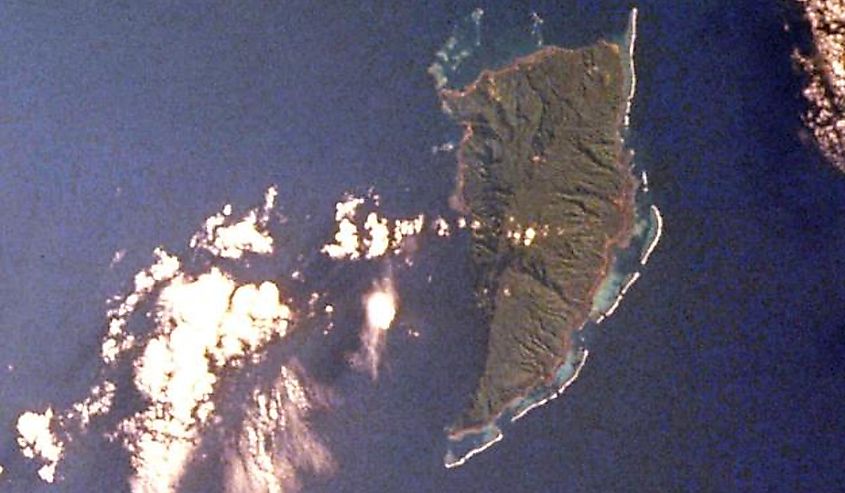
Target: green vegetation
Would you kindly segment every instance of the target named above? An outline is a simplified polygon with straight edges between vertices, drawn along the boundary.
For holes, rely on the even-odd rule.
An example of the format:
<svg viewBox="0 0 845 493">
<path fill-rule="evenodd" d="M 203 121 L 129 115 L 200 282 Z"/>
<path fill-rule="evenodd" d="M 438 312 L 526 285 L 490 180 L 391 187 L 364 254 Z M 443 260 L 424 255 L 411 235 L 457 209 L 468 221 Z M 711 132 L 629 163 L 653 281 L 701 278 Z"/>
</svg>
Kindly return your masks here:
<svg viewBox="0 0 845 493">
<path fill-rule="evenodd" d="M 513 400 L 522 396 L 552 375 L 572 344 L 573 336 L 588 319 L 593 293 L 604 275 L 614 244 L 625 239 L 631 230 L 633 182 L 619 136 L 625 102 L 622 59 L 617 45 L 602 42 L 576 51 L 547 47 L 503 69 L 485 72 L 462 92 L 445 90 L 440 94 L 452 117 L 464 125 L 467 130 L 459 151 L 459 174 L 455 205 L 468 214 L 472 233 L 472 260 L 476 269 L 478 299 L 490 327 L 486 366 L 468 410 L 453 429 L 455 433 L 491 422 Z"/>
</svg>

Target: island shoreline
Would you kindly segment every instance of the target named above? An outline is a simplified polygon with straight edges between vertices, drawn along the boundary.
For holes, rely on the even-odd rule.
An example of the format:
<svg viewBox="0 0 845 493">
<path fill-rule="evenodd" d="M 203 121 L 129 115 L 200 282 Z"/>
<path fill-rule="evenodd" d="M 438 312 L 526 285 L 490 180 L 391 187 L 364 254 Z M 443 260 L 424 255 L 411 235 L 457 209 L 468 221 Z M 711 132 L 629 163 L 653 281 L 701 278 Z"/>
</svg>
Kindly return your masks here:
<svg viewBox="0 0 845 493">
<path fill-rule="evenodd" d="M 624 178 L 620 193 L 613 202 L 623 219 L 616 233 L 605 241 L 602 266 L 587 299 L 590 305 L 581 311 L 578 323 L 564 333 L 573 335 L 582 331 L 590 321 L 594 297 L 608 276 L 616 258 L 616 250 L 627 247 L 634 236 L 636 215 L 636 193 L 641 184 L 633 174 L 634 151 L 626 146 L 626 140 L 623 134 L 628 129 L 632 102 L 635 92 L 636 78 L 634 70 L 634 44 L 636 40 L 636 22 L 637 12 L 636 8 L 631 11 L 627 51 L 629 56 L 629 74 L 624 73 L 625 68 L 623 62 L 623 90 L 626 100 L 616 120 L 616 141 L 614 147 L 616 155 L 616 165 Z M 502 439 L 497 423 L 507 412 L 514 410 L 535 390 L 554 383 L 560 370 L 568 363 L 575 345 L 571 339 L 563 357 L 556 361 L 550 374 L 539 377 L 526 388 L 526 392 L 507 401 L 488 419 L 482 422 L 453 425 L 446 428 L 448 441 L 457 442 L 472 435 L 495 431 L 496 442 Z M 500 76 L 530 66 L 547 57 L 560 52 L 572 53 L 577 50 L 554 46 L 550 46 L 516 59 L 503 68 L 483 70 L 476 79 L 462 90 L 445 88 L 438 91 L 445 110 L 449 114 L 448 99 L 463 97 L 475 90 L 478 84 L 487 77 Z M 463 175 L 468 165 L 463 158 L 464 145 L 473 135 L 472 123 L 462 121 L 463 132 L 458 153 L 458 167 L 455 190 L 450 200 L 450 206 L 457 211 L 465 214 L 469 212 L 462 198 Z M 542 401 L 544 403 L 555 398 L 574 382 L 587 360 L 584 356 L 572 374 L 556 392 L 552 393 Z M 445 467 L 455 467 L 495 443 L 489 441 L 472 450 L 451 464 L 447 463 Z M 511 423 L 522 417 L 529 411 L 541 405 L 535 403 L 520 411 Z M 620 49 L 620 45 L 599 39 L 598 43 Z M 626 78 L 630 87 L 625 91 Z"/>
</svg>

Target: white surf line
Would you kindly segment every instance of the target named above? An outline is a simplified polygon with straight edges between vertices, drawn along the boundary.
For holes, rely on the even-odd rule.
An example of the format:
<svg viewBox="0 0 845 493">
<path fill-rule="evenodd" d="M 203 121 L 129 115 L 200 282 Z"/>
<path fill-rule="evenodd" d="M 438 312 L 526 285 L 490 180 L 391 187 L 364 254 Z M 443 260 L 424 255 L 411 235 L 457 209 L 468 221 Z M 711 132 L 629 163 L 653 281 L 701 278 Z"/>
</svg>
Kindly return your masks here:
<svg viewBox="0 0 845 493">
<path fill-rule="evenodd" d="M 626 293 L 634 283 L 638 280 L 641 275 L 640 271 L 636 271 L 632 276 L 631 278 L 625 285 L 620 292 L 620 297 L 625 295 Z"/>
<path fill-rule="evenodd" d="M 650 209 L 652 213 L 655 217 L 657 222 L 657 231 L 654 238 L 644 254 L 643 255 L 640 261 L 641 265 L 646 265 L 649 258 L 659 241 L 662 234 L 663 224 L 663 219 L 661 214 L 659 210 L 655 205 L 651 205 Z"/>
<path fill-rule="evenodd" d="M 608 317 L 609 317 L 613 314 L 620 304 L 623 297 L 622 293 L 620 291 L 620 293 L 616 298 L 614 302 L 607 311 L 603 314 L 602 319 L 602 320 Z"/>
<path fill-rule="evenodd" d="M 605 319 L 613 314 L 620 304 L 626 293 L 634 283 L 638 280 L 641 275 L 640 271 L 636 271 L 620 291 L 611 307 L 595 321 L 598 325 L 600 323 Z"/>
<path fill-rule="evenodd" d="M 460 458 L 452 461 L 448 461 L 444 462 L 444 466 L 448 469 L 458 467 L 466 463 L 469 459 L 478 454 L 481 453 L 503 439 L 503 434 L 499 430 L 496 437 L 477 448 L 471 450 L 466 454 Z"/>
<path fill-rule="evenodd" d="M 557 393 L 559 395 L 569 387 L 578 377 L 582 368 L 583 368 L 586 362 L 589 355 L 589 349 L 584 349 L 584 354 L 582 359 L 580 363 L 576 369 L 572 377 L 562 384 Z"/>
<path fill-rule="evenodd" d="M 555 399 L 561 395 L 578 377 L 587 360 L 590 351 L 584 348 L 584 354 L 580 363 L 576 368 L 574 374 L 566 381 L 562 385 L 557 391 L 548 397 L 531 405 L 510 419 L 511 423 L 512 423 L 520 419 L 530 411 L 536 408 L 544 405 L 550 401 Z"/>
<path fill-rule="evenodd" d="M 607 317 L 611 316 L 621 303 L 621 301 L 626 293 L 635 282 L 641 277 L 641 273 L 637 270 L 620 290 L 615 299 L 613 304 L 603 313 L 596 319 L 595 323 L 598 324 L 602 323 Z"/>
<path fill-rule="evenodd" d="M 510 419 L 511 423 L 515 422 L 523 417 L 530 411 L 536 408 L 544 405 L 550 401 L 555 399 L 558 395 L 556 391 L 555 393 L 546 398 L 531 405 L 526 408 L 515 416 Z"/>
<path fill-rule="evenodd" d="M 573 375 L 563 383 L 559 389 L 550 396 L 537 403 L 533 404 L 510 419 L 511 424 L 524 416 L 530 411 L 547 403 L 551 400 L 553 400 L 560 396 L 579 376 L 581 371 L 585 365 L 589 355 L 589 350 L 584 349 L 584 354 Z M 474 456 L 481 453 L 503 439 L 503 433 L 499 430 L 494 438 L 479 447 L 471 450 L 460 458 L 453 460 L 444 462 L 444 466 L 449 469 L 461 466 Z"/>
<path fill-rule="evenodd" d="M 634 58 L 635 47 L 637 35 L 637 29 L 638 9 L 633 7 L 630 14 L 629 21 L 631 28 L 630 39 L 628 44 L 629 66 L 631 77 L 631 82 L 628 96 L 626 102 L 626 107 L 623 122 L 625 128 L 629 127 L 630 121 L 630 114 L 634 97 L 636 92 L 636 72 Z M 601 323 L 615 311 L 621 301 L 622 296 L 631 283 L 630 281 L 622 291 L 608 311 L 598 317 L 595 322 L 597 325 Z M 643 191 L 648 193 L 648 181 L 646 172 L 642 170 Z M 633 279 L 635 280 L 640 276 L 638 271 Z M 650 247 L 650 251 L 656 245 L 655 241 Z M 656 210 L 655 206 L 651 207 Z"/>
<path fill-rule="evenodd" d="M 631 106 L 636 90 L 636 77 L 634 61 L 634 52 L 636 39 L 637 17 L 638 11 L 635 6 L 631 12 L 631 39 L 629 43 L 629 60 L 631 75 L 631 85 L 626 104 L 626 109 L 623 121 L 625 127 L 629 127 Z M 576 380 L 587 359 L 589 351 L 585 349 L 584 356 L 572 377 L 565 382 L 557 392 L 537 403 L 533 404 L 512 418 L 511 423 L 521 418 L 531 410 L 543 405 L 556 398 L 572 383 Z M 461 466 L 472 457 L 484 451 L 502 439 L 504 435 L 499 431 L 494 439 L 477 448 L 470 451 L 459 459 L 443 463 L 447 469 Z M 658 233 L 641 261 L 644 264 L 656 244 L 662 229 L 662 218 L 657 207 L 651 206 L 658 219 Z M 622 298 L 621 294 L 605 314 L 600 316 L 596 323 L 600 323 L 617 308 Z M 638 271 L 633 278 L 626 285 L 621 291 L 622 295 L 639 276 Z"/>
<path fill-rule="evenodd" d="M 598 324 L 602 322 L 605 319 L 613 314 L 622 302 L 622 299 L 628 291 L 640 277 L 641 273 L 637 270 L 631 277 L 619 291 L 619 295 L 616 295 L 616 299 L 611 306 L 607 310 L 596 322 Z"/>
<path fill-rule="evenodd" d="M 624 119 L 624 126 L 628 128 L 630 120 L 630 114 L 632 103 L 636 90 L 636 76 L 634 58 L 635 45 L 637 34 L 637 22 L 638 8 L 633 7 L 630 15 L 631 33 L 631 37 L 629 43 L 629 61 L 631 77 L 631 84 L 629 94 L 627 99 L 626 108 Z"/>
</svg>

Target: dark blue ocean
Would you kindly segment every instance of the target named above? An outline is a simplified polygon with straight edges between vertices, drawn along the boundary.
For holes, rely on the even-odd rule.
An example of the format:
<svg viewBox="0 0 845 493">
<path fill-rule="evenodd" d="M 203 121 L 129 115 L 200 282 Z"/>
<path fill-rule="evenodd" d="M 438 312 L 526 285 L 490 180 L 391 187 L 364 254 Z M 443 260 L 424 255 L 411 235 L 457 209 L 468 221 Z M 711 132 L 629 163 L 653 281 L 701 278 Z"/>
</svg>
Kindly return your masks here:
<svg viewBox="0 0 845 493">
<path fill-rule="evenodd" d="M 443 468 L 444 428 L 465 405 L 484 360 L 485 334 L 473 304 L 465 236 L 421 244 L 415 267 L 396 274 L 402 302 L 399 324 L 420 330 L 420 339 L 390 336 L 379 381 L 347 370 L 331 349 L 304 356 L 317 378 L 336 389 L 338 404 L 314 417 L 314 429 L 324 437 L 340 467 L 333 477 L 305 478 L 305 492 L 414 492 L 843 491 L 845 478 L 845 177 L 823 161 L 802 132 L 800 84 L 789 59 L 799 34 L 785 28 L 785 3 L 759 0 L 682 2 L 669 0 L 638 3 L 637 84 L 629 139 L 665 221 L 664 235 L 652 258 L 616 313 L 588 335 L 589 359 L 578 380 L 558 399 L 509 427 L 503 441 L 456 470 Z M 270 275 L 285 276 L 305 260 L 312 285 L 329 290 L 335 300 L 358 299 L 360 288 L 391 267 L 382 262 L 346 268 L 330 265 L 314 251 L 333 234 L 334 203 L 347 191 L 377 190 L 390 216 L 447 214 L 455 169 L 455 154 L 432 154 L 431 147 L 459 137 L 460 131 L 441 111 L 427 68 L 455 24 L 479 5 L 485 9 L 482 36 L 491 41 L 529 27 L 532 10 L 542 16 L 545 43 L 578 46 L 623 32 L 632 2 L 566 1 L 500 4 L 462 2 L 344 3 L 72 2 L 63 6 L 6 1 L 0 8 L 0 465 L 0 491 L 124 491 L 129 465 L 119 445 L 84 436 L 60 467 L 65 480 L 50 488 L 35 478 L 36 465 L 22 458 L 15 443 L 15 419 L 26 409 L 63 408 L 82 397 L 97 378 L 106 299 L 127 289 L 134 273 L 148 265 L 156 245 L 180 253 L 198 226 L 225 203 L 251 208 L 270 184 L 278 185 L 280 210 L 288 217 Z M 218 491 L 221 459 L 212 457 L 186 478 L 187 491 Z M 333 344 L 341 349 L 357 339 L 352 321 Z M 125 259 L 109 269 L 115 251 L 126 250 Z"/>
</svg>

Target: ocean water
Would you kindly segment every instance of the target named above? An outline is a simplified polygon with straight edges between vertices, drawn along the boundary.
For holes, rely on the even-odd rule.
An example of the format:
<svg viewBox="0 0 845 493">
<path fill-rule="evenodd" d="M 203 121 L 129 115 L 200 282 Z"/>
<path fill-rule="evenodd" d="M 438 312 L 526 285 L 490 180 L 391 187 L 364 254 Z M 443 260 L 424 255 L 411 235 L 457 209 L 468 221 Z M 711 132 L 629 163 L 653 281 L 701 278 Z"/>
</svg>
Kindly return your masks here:
<svg viewBox="0 0 845 493">
<path fill-rule="evenodd" d="M 576 330 L 574 346 L 562 359 L 549 382 L 537 386 L 511 403 L 491 422 L 474 432 L 465 433 L 457 438 L 450 437 L 444 464 L 447 468 L 455 468 L 502 440 L 504 428 L 522 418 L 529 412 L 556 399 L 576 380 L 587 359 L 589 351 L 584 342 L 585 335 L 593 331 L 618 308 L 626 293 L 641 276 L 640 269 L 646 265 L 651 254 L 658 244 L 662 230 L 662 217 L 657 206 L 653 204 L 648 184 L 646 163 L 637 163 L 633 150 L 626 143 L 630 136 L 630 113 L 636 92 L 635 48 L 637 35 L 637 8 L 631 8 L 622 31 L 606 35 L 606 39 L 620 46 L 623 76 L 622 91 L 626 102 L 622 109 L 620 135 L 622 142 L 621 166 L 625 166 L 636 182 L 633 192 L 633 223 L 631 233 L 624 244 L 615 248 L 605 277 L 594 294 L 589 320 Z M 487 34 L 491 40 L 485 43 L 483 17 L 485 10 L 478 8 L 460 22 L 436 56 L 436 61 L 428 71 L 436 78 L 438 86 L 461 89 L 476 79 L 485 67 L 499 68 L 544 46 L 543 18 L 532 10 L 530 29 L 515 27 L 504 33 Z"/>
<path fill-rule="evenodd" d="M 334 476 L 305 478 L 304 491 L 834 491 L 845 487 L 842 358 L 845 347 L 845 181 L 801 139 L 799 84 L 788 60 L 796 34 L 786 30 L 780 4 L 761 1 L 638 2 L 637 95 L 632 110 L 629 143 L 648 172 L 650 191 L 664 218 L 664 234 L 642 275 L 613 314 L 585 337 L 590 356 L 578 379 L 556 401 L 534 410 L 509 428 L 504 439 L 457 470 L 443 468 L 444 427 L 461 411 L 480 371 L 486 339 L 471 298 L 471 274 L 461 258 L 467 239 L 422 240 L 413 270 L 381 263 L 339 269 L 318 255 L 306 256 L 313 287 L 325 287 L 337 300 L 354 300 L 373 277 L 395 268 L 401 303 L 399 327 L 419 330 L 419 339 L 391 333 L 378 381 L 348 370 L 337 357 L 358 338 L 355 308 L 329 348 L 310 348 L 306 359 L 317 378 L 336 389 L 338 405 L 313 419 L 340 466 Z M 501 5 L 464 2 L 388 5 L 366 2 L 335 9 L 297 1 L 275 6 L 246 2 L 235 8 L 186 3 L 140 7 L 89 2 L 49 9 L 11 3 L 0 9 L 2 119 L 0 123 L 0 314 L 0 463 L 8 470 L 0 480 L 3 491 L 119 491 L 129 469 L 119 446 L 90 438 L 61 465 L 66 480 L 52 488 L 35 480 L 35 468 L 16 451 L 14 422 L 20 411 L 50 405 L 61 408 L 83 396 L 96 377 L 106 298 L 123 289 L 158 244 L 178 252 L 199 224 L 225 202 L 251 208 L 269 184 L 278 184 L 280 209 L 289 219 L 278 233 L 281 253 L 260 273 L 283 277 L 302 262 L 294 252 L 311 251 L 331 236 L 334 203 L 347 191 L 377 190 L 389 215 L 448 214 L 455 155 L 430 150 L 461 135 L 440 109 L 427 68 L 458 20 L 483 7 L 482 39 L 508 38 L 520 26 L 530 35 L 532 10 L 542 16 L 544 42 L 575 47 L 623 31 L 632 2 L 567 1 Z M 212 457 L 186 485 L 189 491 L 214 491 L 221 469 Z M 126 250 L 123 260 L 109 269 L 115 251 Z"/>
</svg>

